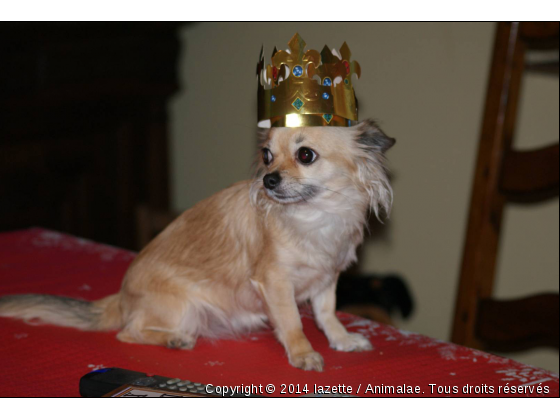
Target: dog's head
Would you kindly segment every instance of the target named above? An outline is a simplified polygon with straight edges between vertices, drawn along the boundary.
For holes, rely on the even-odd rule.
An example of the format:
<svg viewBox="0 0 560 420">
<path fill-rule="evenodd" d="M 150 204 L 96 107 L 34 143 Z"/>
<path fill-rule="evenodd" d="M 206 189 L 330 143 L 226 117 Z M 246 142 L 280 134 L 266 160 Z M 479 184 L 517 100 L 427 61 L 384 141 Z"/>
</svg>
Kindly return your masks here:
<svg viewBox="0 0 560 420">
<path fill-rule="evenodd" d="M 386 136 L 372 120 L 367 120 L 353 127 L 322 127 L 276 128 L 259 131 L 260 153 L 258 157 L 255 190 L 263 190 L 268 199 L 281 204 L 306 203 L 321 203 L 328 206 L 329 200 L 350 200 L 354 197 L 359 200 L 365 201 L 378 217 L 380 208 L 389 213 L 392 200 L 392 192 L 385 170 L 385 152 L 394 145 L 395 140 Z"/>
</svg>

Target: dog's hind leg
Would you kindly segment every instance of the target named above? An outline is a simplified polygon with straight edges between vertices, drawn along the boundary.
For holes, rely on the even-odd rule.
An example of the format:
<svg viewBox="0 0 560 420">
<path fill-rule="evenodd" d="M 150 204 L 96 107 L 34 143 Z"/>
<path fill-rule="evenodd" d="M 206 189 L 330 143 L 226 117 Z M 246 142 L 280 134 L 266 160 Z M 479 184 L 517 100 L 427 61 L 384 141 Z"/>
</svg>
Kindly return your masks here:
<svg viewBox="0 0 560 420">
<path fill-rule="evenodd" d="M 149 301 L 145 299 L 134 306 L 138 309 L 133 310 L 128 317 L 129 320 L 123 330 L 117 334 L 117 339 L 124 342 L 133 343 L 157 345 L 179 349 L 191 349 L 196 345 L 197 336 L 194 331 L 188 331 L 185 327 L 185 318 L 187 315 L 188 302 L 184 302 L 178 303 L 176 299 L 171 299 L 159 298 L 156 303 L 152 297 Z"/>
<path fill-rule="evenodd" d="M 173 331 L 159 331 L 147 329 L 146 328 L 140 331 L 131 331 L 126 328 L 117 334 L 117 339 L 124 342 L 131 343 L 158 345 L 178 349 L 192 349 L 196 343 L 196 338 L 186 333 L 182 333 Z"/>
</svg>

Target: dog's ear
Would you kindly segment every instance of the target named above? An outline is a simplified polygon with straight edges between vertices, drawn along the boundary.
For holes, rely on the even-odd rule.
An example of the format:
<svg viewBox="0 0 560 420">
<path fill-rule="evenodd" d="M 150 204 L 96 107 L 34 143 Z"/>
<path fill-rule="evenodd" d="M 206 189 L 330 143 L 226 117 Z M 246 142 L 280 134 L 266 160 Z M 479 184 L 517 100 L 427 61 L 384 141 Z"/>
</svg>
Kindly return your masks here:
<svg viewBox="0 0 560 420">
<path fill-rule="evenodd" d="M 353 127 L 354 141 L 357 146 L 359 159 L 356 160 L 357 164 L 357 171 L 359 183 L 363 185 L 370 199 L 370 207 L 380 221 L 380 210 L 384 211 L 386 215 L 389 215 L 392 204 L 393 193 L 390 184 L 385 167 L 385 152 L 395 144 L 395 140 L 387 136 L 378 126 L 374 121 L 368 119 Z"/>
<path fill-rule="evenodd" d="M 269 137 L 271 133 L 271 129 L 269 128 L 259 128 L 261 127 L 257 128 L 257 144 L 259 149 L 263 147 L 263 146 L 269 138 Z"/>
<path fill-rule="evenodd" d="M 387 136 L 372 119 L 366 119 L 355 127 L 357 133 L 356 138 L 357 142 L 365 146 L 383 154 L 396 143 L 395 139 Z"/>
</svg>

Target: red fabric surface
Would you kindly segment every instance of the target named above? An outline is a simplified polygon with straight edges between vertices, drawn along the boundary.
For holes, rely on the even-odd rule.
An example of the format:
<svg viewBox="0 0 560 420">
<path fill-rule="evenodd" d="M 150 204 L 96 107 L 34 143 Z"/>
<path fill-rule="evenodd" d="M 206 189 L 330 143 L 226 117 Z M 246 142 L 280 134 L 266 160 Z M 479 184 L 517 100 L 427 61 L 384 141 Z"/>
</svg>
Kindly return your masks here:
<svg viewBox="0 0 560 420">
<path fill-rule="evenodd" d="M 183 351 L 151 346 L 122 343 L 116 340 L 114 332 L 87 332 L 52 326 L 32 326 L 18 320 L 0 318 L 0 365 L 2 369 L 0 396 L 79 396 L 78 385 L 81 376 L 99 367 L 117 367 L 219 385 L 264 385 L 273 384 L 276 389 L 274 396 L 290 396 L 288 384 L 314 392 L 314 386 L 351 385 L 353 395 L 365 396 L 382 395 L 366 392 L 368 385 L 420 386 L 420 396 L 444 396 L 448 390 L 451 396 L 559 396 L 559 380 L 556 374 L 507 359 L 394 328 L 342 313 L 338 316 L 351 332 L 360 332 L 371 340 L 375 350 L 362 353 L 341 353 L 329 348 L 326 338 L 316 327 L 308 310 L 303 309 L 302 314 L 305 333 L 315 349 L 324 356 L 325 372 L 304 372 L 290 366 L 282 348 L 270 330 L 252 334 L 239 341 L 224 340 L 212 341 L 200 339 L 192 351 Z M 135 253 L 38 228 L 27 230 L 0 234 L 0 295 L 23 293 L 46 293 L 95 300 L 118 291 L 123 276 Z M 504 386 L 533 386 L 520 394 L 504 393 Z M 487 392 L 462 393 L 465 385 L 485 387 Z M 548 393 L 536 393 L 539 385 L 548 388 Z M 284 384 L 286 393 L 281 395 Z"/>
</svg>

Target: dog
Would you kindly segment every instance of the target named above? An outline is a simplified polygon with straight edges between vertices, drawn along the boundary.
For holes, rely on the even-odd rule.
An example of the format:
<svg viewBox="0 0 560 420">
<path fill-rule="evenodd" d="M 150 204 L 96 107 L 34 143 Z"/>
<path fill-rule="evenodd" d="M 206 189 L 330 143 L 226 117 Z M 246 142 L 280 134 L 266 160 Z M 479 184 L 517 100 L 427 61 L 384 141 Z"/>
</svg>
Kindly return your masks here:
<svg viewBox="0 0 560 420">
<path fill-rule="evenodd" d="M 120 292 L 95 302 L 45 295 L 17 295 L 0 297 L 0 316 L 17 317 L 28 321 L 39 318 L 42 322 L 88 330 L 120 330 L 116 337 L 123 342 L 159 345 L 181 349 L 193 349 L 198 337 L 234 337 L 272 324 L 277 339 L 284 345 L 290 365 L 306 370 L 322 371 L 324 362 L 303 333 L 298 304 L 310 301 L 318 327 L 325 333 L 331 347 L 339 351 L 367 351 L 372 349 L 371 342 L 361 335 L 348 333 L 335 314 L 337 280 L 340 273 L 356 260 L 356 248 L 363 240 L 365 223 L 371 210 L 379 218 L 382 212 L 388 215 L 392 204 L 392 192 L 385 165 L 385 153 L 396 141 L 383 133 L 374 121 L 367 120 L 351 127 L 312 127 L 259 129 L 260 152 L 254 179 L 237 183 L 200 202 L 177 218 L 139 253 L 126 272 Z"/>
</svg>

